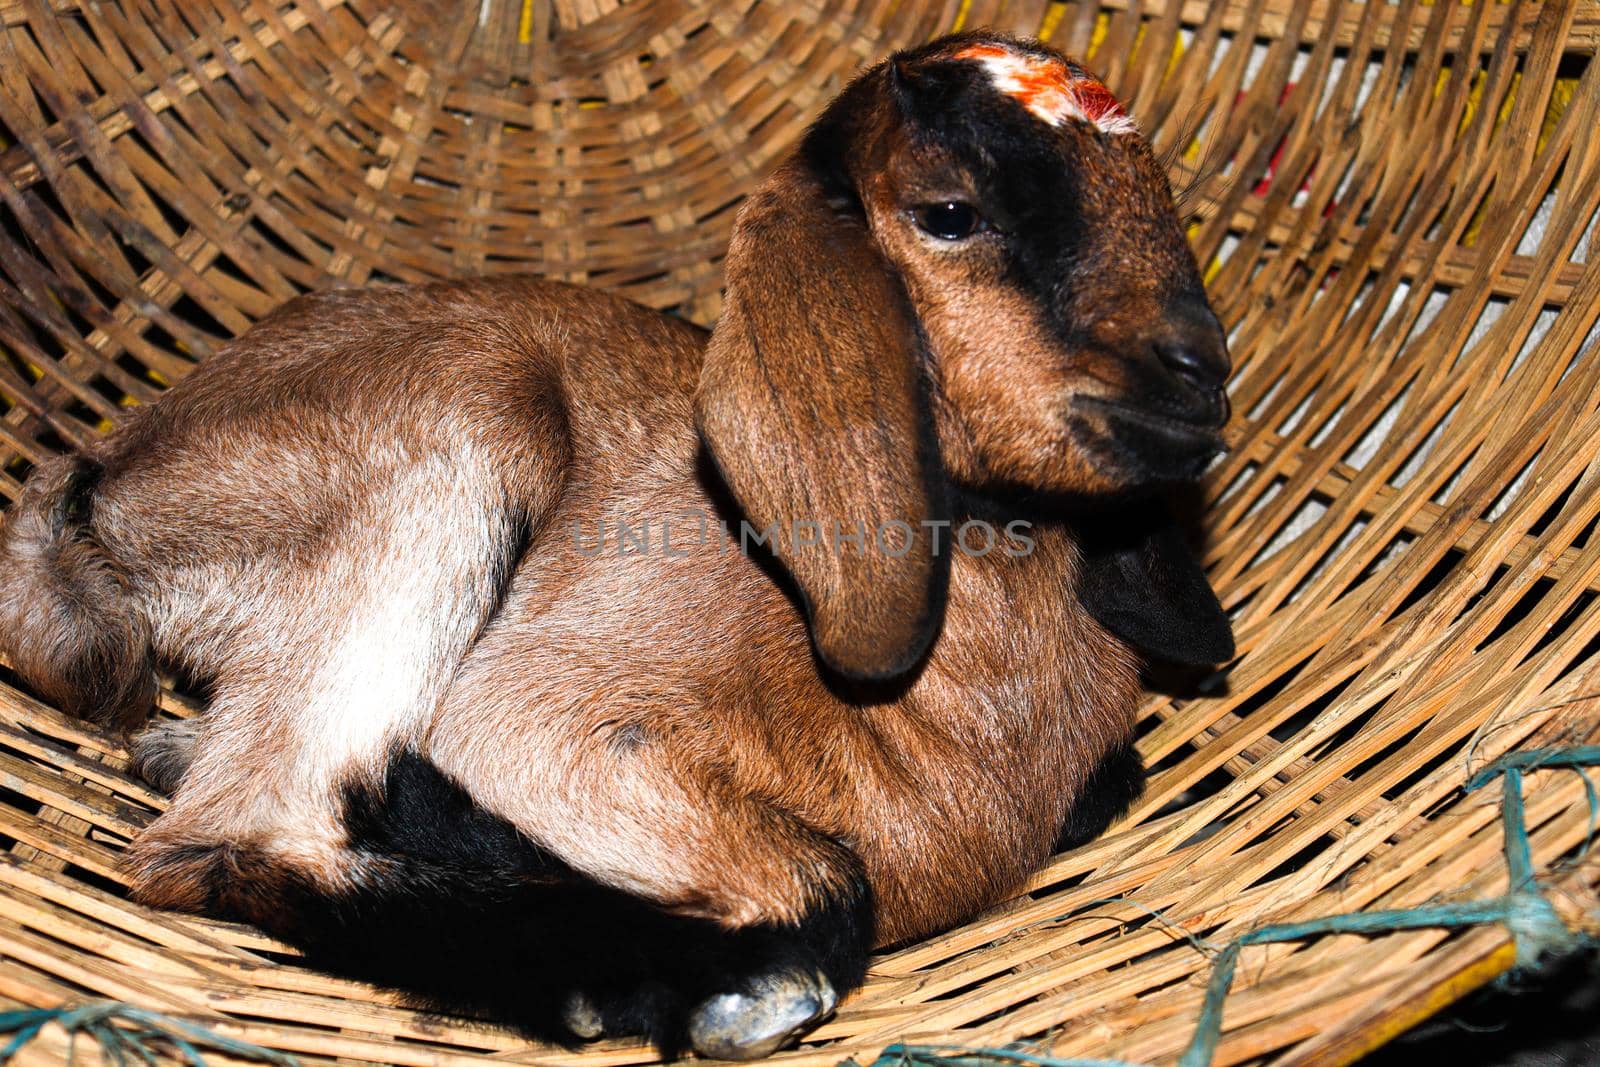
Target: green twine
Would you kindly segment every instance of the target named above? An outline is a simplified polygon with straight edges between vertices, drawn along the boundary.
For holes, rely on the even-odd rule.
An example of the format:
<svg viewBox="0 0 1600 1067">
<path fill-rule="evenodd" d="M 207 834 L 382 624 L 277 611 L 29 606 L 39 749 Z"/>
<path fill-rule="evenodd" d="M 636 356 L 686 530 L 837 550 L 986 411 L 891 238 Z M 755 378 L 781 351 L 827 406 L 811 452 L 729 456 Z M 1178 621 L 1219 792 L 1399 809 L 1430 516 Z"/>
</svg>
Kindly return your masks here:
<svg viewBox="0 0 1600 1067">
<path fill-rule="evenodd" d="M 1461 928 L 1500 923 L 1512 933 L 1519 967 L 1533 962 L 1546 951 L 1570 946 L 1577 940 L 1560 919 L 1551 903 L 1538 891 L 1523 807 L 1522 776 L 1527 769 L 1570 768 L 1583 779 L 1590 811 L 1590 826 L 1579 855 L 1586 853 L 1600 818 L 1600 796 L 1582 767 L 1600 765 L 1600 745 L 1566 749 L 1538 749 L 1508 754 L 1471 776 L 1464 791 L 1472 792 L 1500 777 L 1504 779 L 1501 810 L 1510 888 L 1503 897 L 1487 901 L 1343 914 L 1295 923 L 1272 924 L 1244 933 L 1217 953 L 1193 1036 L 1176 1067 L 1210 1067 L 1221 1034 L 1223 1006 L 1231 987 L 1241 950 L 1247 946 L 1300 940 L 1330 934 L 1377 934 L 1427 928 Z M 966 1048 L 950 1046 L 896 1044 L 887 1047 L 870 1067 L 984 1067 L 997 1061 L 1026 1064 L 1035 1067 L 1132 1067 L 1124 1062 L 1101 1059 L 1056 1059 L 1011 1048 Z"/>
<path fill-rule="evenodd" d="M 1471 777 L 1465 787 L 1466 792 L 1475 791 L 1509 770 L 1519 771 L 1552 768 L 1562 768 L 1573 769 L 1585 766 L 1600 765 L 1600 744 L 1566 749 L 1538 749 L 1515 752 L 1501 757 L 1479 771 Z"/>
<path fill-rule="evenodd" d="M 1311 937 L 1339 933 L 1383 933 L 1425 928 L 1456 928 L 1502 923 L 1512 932 L 1519 966 L 1530 964 L 1544 952 L 1573 942 L 1573 937 L 1546 898 L 1538 892 L 1523 807 L 1522 774 L 1526 769 L 1563 767 L 1578 770 L 1581 766 L 1600 764 L 1600 745 L 1563 750 L 1538 749 L 1510 754 L 1482 769 L 1469 780 L 1464 791 L 1471 792 L 1503 776 L 1502 818 L 1509 879 L 1508 894 L 1494 900 L 1462 904 L 1449 904 L 1339 915 L 1304 922 L 1268 925 L 1241 935 L 1216 958 L 1194 1036 L 1178 1062 L 1178 1067 L 1210 1067 L 1220 1037 L 1223 1005 L 1229 991 L 1242 946 L 1301 940 Z M 1583 776 L 1590 801 L 1592 835 L 1596 806 L 1592 783 Z"/>
<path fill-rule="evenodd" d="M 1572 770 L 1583 782 L 1590 815 L 1589 824 L 1585 839 L 1578 852 L 1579 856 L 1587 855 L 1597 828 L 1600 824 L 1600 795 L 1583 767 L 1600 764 L 1600 745 L 1560 750 L 1542 749 L 1513 753 L 1503 757 L 1473 775 L 1465 786 L 1465 792 L 1471 792 L 1487 784 L 1496 777 L 1512 771 L 1517 773 L 1518 792 L 1520 793 L 1520 773 L 1525 770 L 1559 768 Z M 1526 846 L 1525 831 L 1522 838 Z"/>
<path fill-rule="evenodd" d="M 884 1048 L 871 1067 L 991 1067 L 996 1061 L 1022 1064 L 1031 1067 L 1144 1067 L 1144 1065 L 1103 1059 L 1059 1058 L 1029 1052 L 1016 1048 L 970 1048 L 958 1046 L 903 1044 L 897 1043 Z M 854 1065 L 854 1061 L 847 1059 L 844 1063 Z"/>
<path fill-rule="evenodd" d="M 298 1067 L 299 1062 L 294 1056 L 221 1035 L 207 1028 L 159 1013 L 116 1002 L 98 1002 L 74 1008 L 36 1009 L 0 1013 L 0 1034 L 14 1035 L 0 1051 L 0 1063 L 7 1062 L 52 1021 L 71 1033 L 85 1032 L 99 1044 L 112 1064 L 122 1067 L 133 1057 L 151 1067 L 158 1063 L 151 1045 L 162 1042 L 175 1048 L 190 1067 L 207 1067 L 200 1047 L 285 1067 Z"/>
</svg>

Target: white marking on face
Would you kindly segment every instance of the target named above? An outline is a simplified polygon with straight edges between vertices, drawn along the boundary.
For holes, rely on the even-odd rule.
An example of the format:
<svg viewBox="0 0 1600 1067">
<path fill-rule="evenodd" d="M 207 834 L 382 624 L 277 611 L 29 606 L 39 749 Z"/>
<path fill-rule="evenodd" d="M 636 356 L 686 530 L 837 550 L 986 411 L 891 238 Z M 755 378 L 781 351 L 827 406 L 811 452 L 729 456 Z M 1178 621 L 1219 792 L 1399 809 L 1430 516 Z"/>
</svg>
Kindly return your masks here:
<svg viewBox="0 0 1600 1067">
<path fill-rule="evenodd" d="M 972 45 L 954 54 L 957 59 L 974 59 L 986 70 L 996 90 L 1019 101 L 1034 115 L 1053 126 L 1058 126 L 1069 120 L 1084 121 L 1111 135 L 1138 133 L 1138 127 L 1105 85 L 1081 68 L 1054 58 L 1021 53 L 998 45 Z"/>
</svg>

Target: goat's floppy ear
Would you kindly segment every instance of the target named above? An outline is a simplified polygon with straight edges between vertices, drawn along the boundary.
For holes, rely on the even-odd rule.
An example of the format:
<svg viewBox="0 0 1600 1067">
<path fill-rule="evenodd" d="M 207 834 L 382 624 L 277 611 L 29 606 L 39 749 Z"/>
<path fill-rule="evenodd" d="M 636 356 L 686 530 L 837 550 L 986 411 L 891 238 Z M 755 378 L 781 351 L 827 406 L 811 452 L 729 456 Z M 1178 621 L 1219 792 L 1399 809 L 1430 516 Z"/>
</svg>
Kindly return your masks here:
<svg viewBox="0 0 1600 1067">
<path fill-rule="evenodd" d="M 1079 598 L 1091 615 L 1113 634 L 1155 659 L 1185 665 L 1208 666 L 1231 659 L 1235 651 L 1231 625 L 1176 521 L 1162 503 L 1145 503 L 1095 517 L 1080 525 L 1081 572 L 1079 578 Z"/>
<path fill-rule="evenodd" d="M 716 464 L 755 533 L 773 531 L 768 544 L 799 587 L 809 618 L 813 643 L 823 662 L 850 679 L 882 681 L 906 672 L 923 656 L 941 619 L 947 562 L 934 552 L 924 521 L 942 515 L 942 478 L 925 413 L 919 334 L 899 277 L 871 240 L 865 220 L 828 198 L 812 168 L 799 156 L 783 165 L 752 197 L 738 216 L 728 256 L 725 307 L 707 348 L 697 402 L 698 426 Z"/>
</svg>

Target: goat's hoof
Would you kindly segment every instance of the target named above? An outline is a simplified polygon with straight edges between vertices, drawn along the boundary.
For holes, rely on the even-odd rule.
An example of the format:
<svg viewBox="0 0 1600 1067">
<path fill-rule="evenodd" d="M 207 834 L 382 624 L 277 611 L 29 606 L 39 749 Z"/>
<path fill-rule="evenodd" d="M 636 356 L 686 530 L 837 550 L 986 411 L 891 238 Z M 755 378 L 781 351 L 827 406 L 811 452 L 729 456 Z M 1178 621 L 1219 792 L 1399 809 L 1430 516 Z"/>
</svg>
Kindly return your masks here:
<svg viewBox="0 0 1600 1067">
<path fill-rule="evenodd" d="M 768 1056 L 831 1014 L 839 998 L 826 977 L 812 973 L 784 971 L 761 976 L 749 982 L 744 991 L 713 996 L 696 1007 L 690 1017 L 688 1031 L 691 1045 L 700 1055 L 725 1060 L 751 1060 Z"/>
<path fill-rule="evenodd" d="M 152 723 L 132 738 L 130 745 L 132 769 L 145 781 L 160 791 L 171 795 L 177 791 L 188 770 L 199 742 L 201 723 L 196 719 L 183 720 L 163 720 Z"/>
<path fill-rule="evenodd" d="M 574 992 L 565 1001 L 562 1008 L 562 1019 L 565 1026 L 579 1039 L 589 1041 L 600 1038 L 604 1033 L 604 1023 L 599 1009 L 589 997 L 581 992 Z"/>
</svg>

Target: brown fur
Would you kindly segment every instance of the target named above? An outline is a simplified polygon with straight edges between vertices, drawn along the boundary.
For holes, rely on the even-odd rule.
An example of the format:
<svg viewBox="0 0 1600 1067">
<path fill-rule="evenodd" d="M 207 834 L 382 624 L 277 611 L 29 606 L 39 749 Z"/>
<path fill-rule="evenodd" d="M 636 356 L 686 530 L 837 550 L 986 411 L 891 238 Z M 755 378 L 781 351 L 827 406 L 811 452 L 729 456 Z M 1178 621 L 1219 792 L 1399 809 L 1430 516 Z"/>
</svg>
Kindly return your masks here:
<svg viewBox="0 0 1600 1067">
<path fill-rule="evenodd" d="M 8 515 L 0 550 L 0 570 L 12 575 L 27 575 L 27 580 L 0 582 L 0 643 L 21 675 L 32 681 L 46 698 L 73 715 L 127 729 L 146 718 L 156 687 L 145 620 L 129 603 L 124 579 L 115 564 L 84 532 L 70 513 L 86 491 L 75 484 L 92 477 L 95 467 L 69 457 L 48 461 L 34 473 Z"/>
<path fill-rule="evenodd" d="M 710 341 L 695 328 L 595 291 L 518 277 L 304 297 L 282 307 L 111 438 L 90 514 L 74 533 L 48 526 L 66 466 L 44 471 L 7 524 L 0 553 L 28 573 L 0 599 L 0 639 L 35 685 L 65 700 L 82 686 L 83 656 L 118 665 L 88 704 L 123 714 L 144 699 L 133 667 L 153 653 L 212 683 L 214 702 L 190 754 L 150 744 L 151 759 L 185 769 L 174 804 L 135 844 L 130 859 L 138 898 L 180 908 L 216 907 L 219 881 L 250 883 L 265 855 L 276 864 L 257 888 L 232 888 L 228 906 L 270 919 L 281 873 L 331 891 L 371 877 L 370 862 L 347 849 L 337 805 L 348 782 L 377 783 L 398 748 L 415 749 L 570 868 L 675 910 L 735 925 L 794 921 L 865 864 L 884 943 L 953 924 L 1016 886 L 1046 857 L 1096 763 L 1130 736 L 1140 658 L 1075 599 L 1081 559 L 1069 523 L 1041 519 L 1030 555 L 936 553 L 925 531 L 904 556 L 810 548 L 784 533 L 772 546 L 781 568 L 739 552 L 717 523 L 858 522 L 1038 518 L 1037 495 L 1099 494 L 1147 481 L 1101 441 L 1127 435 L 1083 397 L 1139 404 L 1170 301 L 1199 287 L 1158 170 L 1141 140 L 1063 129 L 1050 149 L 1082 158 L 1078 211 L 1091 213 L 1077 278 L 1040 289 L 987 238 L 952 250 L 916 232 L 906 209 L 928 199 L 983 199 L 968 166 L 931 135 L 913 137 L 896 101 L 949 57 L 936 51 L 869 73 L 741 212 L 730 256 L 728 310 Z M 711 532 L 685 553 L 586 551 L 601 517 Z M 837 143 L 846 163 L 834 174 L 814 159 L 820 142 Z M 87 633 L 99 617 L 119 621 L 99 654 Z M 1027 136 L 1027 114 L 996 111 Z"/>
</svg>

